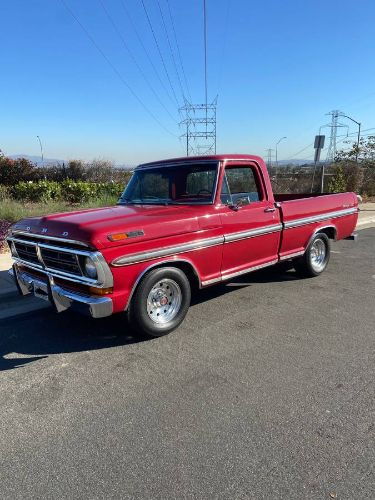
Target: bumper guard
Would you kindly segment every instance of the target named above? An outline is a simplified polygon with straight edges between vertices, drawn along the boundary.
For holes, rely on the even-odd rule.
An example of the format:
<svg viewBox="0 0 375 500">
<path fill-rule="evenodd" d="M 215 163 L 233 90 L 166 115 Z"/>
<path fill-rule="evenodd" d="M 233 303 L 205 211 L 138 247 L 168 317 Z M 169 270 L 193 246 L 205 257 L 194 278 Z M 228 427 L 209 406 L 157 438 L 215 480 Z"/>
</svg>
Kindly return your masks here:
<svg viewBox="0 0 375 500">
<path fill-rule="evenodd" d="M 19 292 L 22 296 L 33 294 L 37 297 L 50 302 L 57 312 L 61 312 L 70 309 L 89 315 L 94 318 L 101 318 L 111 315 L 113 311 L 113 306 L 111 298 L 107 297 L 97 297 L 88 295 L 75 291 L 67 290 L 60 286 L 55 284 L 53 276 L 47 273 L 45 281 L 29 274 L 27 272 L 19 270 L 15 263 L 12 268 L 8 272 L 13 276 Z"/>
</svg>

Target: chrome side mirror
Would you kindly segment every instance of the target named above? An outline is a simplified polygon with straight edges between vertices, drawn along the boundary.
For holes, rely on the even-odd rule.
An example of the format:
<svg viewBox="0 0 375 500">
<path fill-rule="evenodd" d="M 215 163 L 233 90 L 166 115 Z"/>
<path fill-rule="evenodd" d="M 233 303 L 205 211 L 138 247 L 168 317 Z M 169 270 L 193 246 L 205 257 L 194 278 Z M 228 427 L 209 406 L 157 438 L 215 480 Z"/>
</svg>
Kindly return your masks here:
<svg viewBox="0 0 375 500">
<path fill-rule="evenodd" d="M 233 203 L 228 205 L 232 210 L 237 211 L 242 207 L 245 205 L 249 204 L 248 198 L 246 197 L 242 197 L 237 200 L 236 203 Z"/>
</svg>

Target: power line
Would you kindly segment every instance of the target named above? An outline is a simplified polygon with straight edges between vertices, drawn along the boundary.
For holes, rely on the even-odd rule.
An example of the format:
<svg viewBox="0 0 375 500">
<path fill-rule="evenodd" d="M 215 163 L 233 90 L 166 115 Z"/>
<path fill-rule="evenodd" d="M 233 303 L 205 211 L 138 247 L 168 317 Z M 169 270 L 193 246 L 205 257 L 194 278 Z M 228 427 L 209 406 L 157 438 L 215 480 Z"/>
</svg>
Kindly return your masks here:
<svg viewBox="0 0 375 500">
<path fill-rule="evenodd" d="M 175 100 L 177 105 L 178 106 L 179 106 L 175 91 L 170 78 L 169 73 L 166 66 L 157 38 L 146 7 L 144 0 L 141 0 L 142 5 L 149 25 L 150 29 L 152 33 L 153 37 L 155 43 L 160 57 L 162 62 L 163 67 L 165 72 Z"/>
<path fill-rule="evenodd" d="M 184 90 L 182 84 L 180 76 L 175 59 L 174 54 L 170 40 L 162 9 L 159 0 L 156 0 L 159 10 L 162 21 L 163 26 L 166 36 L 171 56 L 171 58 L 177 77 L 182 95 L 183 100 L 185 100 Z"/>
<path fill-rule="evenodd" d="M 138 62 L 121 33 L 103 2 L 103 0 L 98 0 L 108 19 L 110 23 L 122 42 L 123 45 L 133 61 L 148 86 L 160 104 L 164 109 L 173 121 L 175 121 L 175 119 L 162 101 L 140 66 Z"/>
<path fill-rule="evenodd" d="M 281 161 L 287 161 L 293 159 L 300 154 L 309 148 L 313 146 L 313 143 L 310 144 L 291 156 L 284 160 Z M 338 135 L 337 138 L 341 137 L 345 138 L 337 142 L 339 143 L 342 142 L 347 138 L 350 136 L 357 135 L 356 131 L 355 133 L 349 133 L 348 135 L 344 134 L 345 135 Z M 371 130 L 375 130 L 375 127 L 373 128 L 364 129 L 362 132 L 366 132 Z M 365 137 L 373 135 L 371 134 L 362 134 L 361 132 L 361 137 Z"/>
<path fill-rule="evenodd" d="M 288 158 L 282 161 L 288 161 L 295 158 L 295 156 L 297 156 L 312 146 L 313 146 L 313 143 L 310 144 L 299 151 Z"/>
<path fill-rule="evenodd" d="M 172 29 L 176 46 L 180 64 L 181 66 L 187 93 L 189 95 L 190 101 L 192 100 L 189 88 L 188 82 L 185 71 L 178 41 L 173 18 L 172 13 L 170 6 L 169 0 L 166 0 L 168 8 L 170 20 L 171 20 Z"/>
<path fill-rule="evenodd" d="M 171 135 L 176 136 L 176 135 L 165 127 L 151 111 L 144 103 L 141 99 L 123 77 L 119 71 L 110 60 L 103 51 L 94 39 L 81 22 L 70 8 L 66 3 L 65 0 L 59 0 L 81 28 L 91 42 L 105 60 L 122 83 L 139 103 L 144 109 L 153 119 L 162 128 Z"/>
<path fill-rule="evenodd" d="M 167 88 L 164 83 L 160 76 L 160 75 L 156 68 L 151 56 L 150 55 L 143 41 L 127 8 L 123 0 L 120 0 L 122 6 L 129 21 L 132 26 L 137 38 L 145 53 L 147 58 L 155 73 L 160 83 L 164 89 L 169 99 L 174 103 L 173 99 Z"/>
<path fill-rule="evenodd" d="M 229 10 L 230 2 L 231 1 L 227 0 L 225 17 L 223 35 L 222 37 L 223 41 L 221 51 L 221 56 L 219 59 L 219 63 L 218 82 L 217 81 L 218 94 L 220 91 L 221 83 L 222 79 L 223 67 L 223 62 L 225 58 L 226 49 L 227 43 L 228 21 L 229 17 Z"/>
<path fill-rule="evenodd" d="M 203 0 L 203 7 L 204 27 L 204 64 L 205 84 L 205 103 L 207 107 L 207 27 L 206 6 L 206 0 Z"/>
</svg>

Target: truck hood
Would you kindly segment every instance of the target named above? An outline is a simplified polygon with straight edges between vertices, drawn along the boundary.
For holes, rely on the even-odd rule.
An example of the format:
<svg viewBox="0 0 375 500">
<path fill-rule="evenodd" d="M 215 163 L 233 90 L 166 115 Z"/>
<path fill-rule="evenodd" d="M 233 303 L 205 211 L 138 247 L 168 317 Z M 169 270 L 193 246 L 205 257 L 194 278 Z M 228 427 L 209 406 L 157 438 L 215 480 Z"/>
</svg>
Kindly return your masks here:
<svg viewBox="0 0 375 500">
<path fill-rule="evenodd" d="M 170 236 L 197 231 L 200 229 L 197 214 L 202 209 L 207 207 L 182 206 L 172 205 L 165 206 L 145 205 L 118 205 L 118 206 L 55 214 L 24 219 L 13 225 L 12 229 L 16 231 L 26 231 L 30 233 L 79 241 L 83 242 L 98 249 L 128 244 L 132 242 L 151 239 Z M 130 237 L 124 240 L 111 242 L 108 238 L 109 234 L 124 233 L 130 233 Z"/>
</svg>

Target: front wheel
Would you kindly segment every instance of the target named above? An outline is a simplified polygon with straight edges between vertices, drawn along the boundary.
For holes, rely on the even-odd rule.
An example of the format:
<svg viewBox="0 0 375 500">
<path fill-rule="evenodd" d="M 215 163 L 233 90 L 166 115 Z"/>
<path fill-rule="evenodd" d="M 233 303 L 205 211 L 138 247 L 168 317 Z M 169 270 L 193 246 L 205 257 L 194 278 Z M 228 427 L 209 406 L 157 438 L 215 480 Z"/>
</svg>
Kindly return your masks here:
<svg viewBox="0 0 375 500">
<path fill-rule="evenodd" d="M 171 267 L 155 269 L 146 274 L 141 281 L 131 301 L 129 312 L 129 321 L 140 331 L 155 337 L 166 335 L 178 327 L 185 317 L 190 305 L 191 295 L 191 290 L 189 281 L 184 272 L 179 269 Z"/>
<path fill-rule="evenodd" d="M 304 255 L 300 258 L 294 261 L 294 266 L 298 274 L 304 277 L 314 277 L 320 275 L 326 268 L 328 264 L 330 256 L 330 242 L 326 234 L 322 233 L 318 233 L 311 241 Z"/>
</svg>

